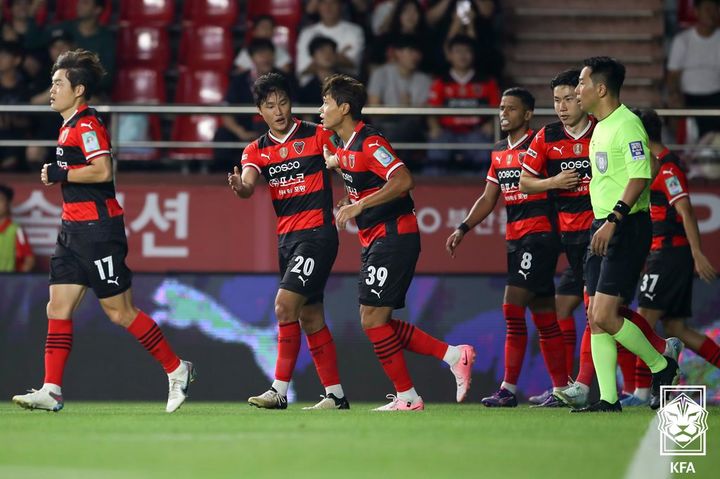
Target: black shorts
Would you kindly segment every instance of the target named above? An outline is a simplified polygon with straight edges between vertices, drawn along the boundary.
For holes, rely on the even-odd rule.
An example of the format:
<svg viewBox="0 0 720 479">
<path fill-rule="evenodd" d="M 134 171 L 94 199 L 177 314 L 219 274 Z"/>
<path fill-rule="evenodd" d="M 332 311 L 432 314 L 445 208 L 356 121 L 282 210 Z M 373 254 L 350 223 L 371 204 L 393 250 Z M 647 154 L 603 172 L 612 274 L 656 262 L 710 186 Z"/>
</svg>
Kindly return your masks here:
<svg viewBox="0 0 720 479">
<path fill-rule="evenodd" d="M 657 310 L 664 311 L 664 316 L 670 318 L 689 318 L 692 314 L 692 292 L 694 276 L 694 263 L 689 246 L 684 246 L 652 251 L 648 257 L 644 273 L 641 279 L 638 301 L 640 307 Z"/>
<path fill-rule="evenodd" d="M 72 284 L 86 286 L 92 288 L 98 298 L 107 298 L 123 293 L 131 287 L 132 273 L 125 262 L 128 251 L 127 239 L 123 227 L 102 231 L 71 231 L 61 230 L 58 236 L 55 252 L 50 259 L 49 284 Z"/>
<path fill-rule="evenodd" d="M 314 304 L 323 302 L 325 287 L 338 252 L 338 241 L 337 236 L 328 235 L 320 237 L 310 238 L 280 246 L 278 250 L 280 273 L 282 277 L 279 288 L 297 293 L 307 298 L 306 304 Z"/>
<path fill-rule="evenodd" d="M 650 248 L 652 236 L 652 227 L 649 212 L 639 212 L 627 216 L 616 228 L 615 232 L 609 243 L 607 255 L 603 256 L 594 255 L 588 250 L 585 270 L 587 291 L 589 296 L 594 296 L 596 292 L 614 296 L 621 296 L 626 304 L 630 303 L 634 297 L 638 280 Z M 593 220 L 591 233 L 594 234 L 607 220 Z"/>
<path fill-rule="evenodd" d="M 577 296 L 582 297 L 585 284 L 584 281 L 584 274 L 585 258 L 588 247 L 588 242 L 576 244 L 564 244 L 563 248 L 569 264 L 562 274 L 557 289 L 557 295 Z"/>
<path fill-rule="evenodd" d="M 405 307 L 405 296 L 413 278 L 420 251 L 420 236 L 416 233 L 409 234 L 391 235 L 376 240 L 361 252 L 361 267 L 359 279 L 359 301 L 361 305 L 399 309 Z"/>
<path fill-rule="evenodd" d="M 533 234 L 524 237 L 520 240 L 508 244 L 507 260 L 508 270 L 507 285 L 523 288 L 541 297 L 555 295 L 554 279 L 560 247 L 558 237 L 553 234 Z"/>
</svg>

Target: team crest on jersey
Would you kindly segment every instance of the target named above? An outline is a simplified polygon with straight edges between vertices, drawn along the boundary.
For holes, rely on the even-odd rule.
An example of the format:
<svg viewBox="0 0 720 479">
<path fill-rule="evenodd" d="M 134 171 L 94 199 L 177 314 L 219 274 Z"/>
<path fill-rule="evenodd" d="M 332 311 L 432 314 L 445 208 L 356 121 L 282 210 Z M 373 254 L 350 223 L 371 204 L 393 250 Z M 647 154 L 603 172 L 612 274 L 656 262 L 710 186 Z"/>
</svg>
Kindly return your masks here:
<svg viewBox="0 0 720 479">
<path fill-rule="evenodd" d="M 355 166 L 355 156 L 354 154 L 350 154 L 348 158 L 350 168 L 354 168 Z"/>
<path fill-rule="evenodd" d="M 506 157 L 506 164 L 509 165 L 512 163 L 512 154 L 508 154 Z"/>
<path fill-rule="evenodd" d="M 573 145 L 573 152 L 575 155 L 579 155 L 582 153 L 583 149 L 583 145 L 579 143 L 577 143 Z"/>
<path fill-rule="evenodd" d="M 299 155 L 303 152 L 305 144 L 303 141 L 295 141 L 292 146 L 295 152 Z"/>
<path fill-rule="evenodd" d="M 341 158 L 341 163 L 343 167 L 347 168 L 348 164 L 348 161 L 347 156 L 343 155 Z"/>
<path fill-rule="evenodd" d="M 632 160 L 636 161 L 645 159 L 645 155 L 642 143 L 641 141 L 634 141 L 629 143 L 630 153 L 631 151 Z"/>
<path fill-rule="evenodd" d="M 608 168 L 608 154 L 605 152 L 595 152 L 595 163 L 597 168 L 599 172 L 604 174 Z"/>
<path fill-rule="evenodd" d="M 373 157 L 384 166 L 386 167 L 391 164 L 394 159 L 393 155 L 384 147 L 380 146 L 381 147 L 377 148 L 373 154 Z"/>
<path fill-rule="evenodd" d="M 82 134 L 82 138 L 85 149 L 87 153 L 101 149 L 100 148 L 99 141 L 97 135 L 95 131 L 89 131 Z"/>
<path fill-rule="evenodd" d="M 61 133 L 59 140 L 59 143 L 63 143 L 67 140 L 70 130 L 69 128 L 65 128 Z"/>
<path fill-rule="evenodd" d="M 279 151 L 279 153 L 282 159 L 286 159 L 289 153 L 287 148 L 285 147 L 281 147 Z"/>
<path fill-rule="evenodd" d="M 526 154 L 525 152 L 520 152 L 518 155 L 519 162 L 522 164 L 523 162 L 524 164 L 524 158 Z"/>
<path fill-rule="evenodd" d="M 679 194 L 683 192 L 683 189 L 681 184 L 679 181 L 678 177 L 673 175 L 669 178 L 665 179 L 665 184 L 670 195 L 674 196 Z"/>
</svg>

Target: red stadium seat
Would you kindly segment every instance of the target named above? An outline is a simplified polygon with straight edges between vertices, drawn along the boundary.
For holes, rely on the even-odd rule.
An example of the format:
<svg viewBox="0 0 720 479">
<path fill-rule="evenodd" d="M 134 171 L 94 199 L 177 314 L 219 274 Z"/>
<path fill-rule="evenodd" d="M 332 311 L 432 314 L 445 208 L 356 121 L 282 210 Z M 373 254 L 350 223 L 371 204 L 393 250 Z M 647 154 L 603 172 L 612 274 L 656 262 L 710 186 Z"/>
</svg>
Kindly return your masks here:
<svg viewBox="0 0 720 479">
<path fill-rule="evenodd" d="M 235 0 L 185 0 L 183 8 L 183 20 L 194 25 L 214 25 L 228 27 L 232 27 L 235 23 L 237 19 L 238 9 L 238 2 Z"/>
<path fill-rule="evenodd" d="M 170 56 L 169 47 L 169 37 L 167 29 L 161 27 L 151 26 L 134 26 L 129 25 L 120 27 L 119 31 L 117 45 L 118 61 L 120 66 L 146 66 L 158 69 L 165 69 L 168 65 Z"/>
<path fill-rule="evenodd" d="M 211 142 L 219 125 L 219 117 L 210 115 L 187 115 L 177 117 L 174 123 L 171 136 L 173 141 L 200 141 Z M 214 157 L 212 148 L 176 148 L 170 151 L 169 158 L 176 160 L 210 160 Z"/>
<path fill-rule="evenodd" d="M 233 59 L 233 51 L 231 33 L 226 27 L 209 25 L 195 26 L 190 25 L 183 30 L 179 51 L 178 63 L 196 69 L 202 69 L 209 68 L 222 69 L 226 72 L 230 69 Z"/>
<path fill-rule="evenodd" d="M 57 0 L 55 3 L 55 21 L 63 21 L 72 20 L 77 17 L 77 13 L 76 9 L 78 0 Z M 107 25 L 110 21 L 112 14 L 112 0 L 105 0 L 105 5 L 100 17 L 100 23 L 103 25 Z"/>
<path fill-rule="evenodd" d="M 122 0 L 120 3 L 120 22 L 129 23 L 135 25 L 169 25 L 174 20 L 175 4 L 174 0 Z"/>
<path fill-rule="evenodd" d="M 302 0 L 266 0 L 262 2 L 248 2 L 247 21 L 248 19 L 248 32 L 254 19 L 261 15 L 271 15 L 274 19 L 276 23 L 275 34 L 273 40 L 275 44 L 284 46 L 291 54 L 294 59 L 295 53 L 295 49 L 294 45 L 298 35 L 298 26 L 301 22 L 303 14 L 303 4 Z"/>
</svg>

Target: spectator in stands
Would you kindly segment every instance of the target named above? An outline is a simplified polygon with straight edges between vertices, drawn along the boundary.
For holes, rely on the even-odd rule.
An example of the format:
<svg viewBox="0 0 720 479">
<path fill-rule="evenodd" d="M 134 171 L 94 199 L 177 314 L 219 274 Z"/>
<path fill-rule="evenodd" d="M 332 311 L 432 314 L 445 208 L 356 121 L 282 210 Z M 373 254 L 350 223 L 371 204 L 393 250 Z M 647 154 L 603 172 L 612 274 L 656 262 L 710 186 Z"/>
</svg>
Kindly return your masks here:
<svg viewBox="0 0 720 479">
<path fill-rule="evenodd" d="M 318 9 L 320 17 L 320 21 L 303 29 L 299 35 L 297 43 L 296 73 L 301 86 L 305 85 L 314 75 L 312 60 L 309 54 L 309 43 L 315 36 L 323 36 L 331 38 L 337 43 L 337 54 L 338 68 L 343 71 L 356 76 L 359 74 L 365 42 L 364 34 L 361 26 L 340 19 L 341 7 L 339 0 L 318 0 Z"/>
<path fill-rule="evenodd" d="M 437 73 L 443 71 L 442 59 L 444 55 L 443 47 L 447 45 L 449 40 L 460 34 L 469 36 L 475 40 L 477 65 L 476 69 L 482 73 L 497 78 L 502 77 L 503 59 L 498 40 L 501 36 L 496 24 L 496 9 L 494 0 L 430 0 L 426 13 L 426 19 L 431 31 L 433 49 L 432 58 L 436 59 L 433 71 Z"/>
<path fill-rule="evenodd" d="M 349 0 L 351 1 L 341 2 L 341 14 L 345 19 L 362 26 L 365 31 L 365 23 L 369 22 L 369 15 L 371 8 L 372 0 Z M 322 0 L 307 0 L 304 7 L 304 24 L 317 22 L 320 18 L 320 5 Z M 368 28 L 367 33 L 371 33 Z"/>
<path fill-rule="evenodd" d="M 248 50 L 252 63 L 252 68 L 242 73 L 236 73 L 231 76 L 225 99 L 225 104 L 250 106 L 254 105 L 251 87 L 254 82 L 259 76 L 272 72 L 283 73 L 274 68 L 274 57 L 275 47 L 269 39 L 253 39 L 248 46 Z M 255 139 L 263 132 L 267 130 L 267 126 L 260 115 L 237 114 L 239 115 L 223 115 L 220 126 L 217 130 L 213 141 L 220 142 L 249 142 Z M 237 149 L 218 148 L 214 149 L 214 167 L 221 171 L 232 171 L 233 167 L 238 164 L 243 148 L 238 145 Z"/>
<path fill-rule="evenodd" d="M 398 106 L 426 106 L 432 80 L 430 76 L 417 70 L 422 58 L 422 53 L 418 46 L 419 42 L 417 38 L 412 36 L 398 36 L 393 40 L 392 47 L 393 60 L 376 69 L 371 75 L 368 86 L 368 105 Z M 384 133 L 391 142 L 405 142 L 420 141 L 423 137 L 423 122 L 421 118 L 403 115 L 397 116 L 381 116 L 373 121 Z"/>
<path fill-rule="evenodd" d="M 60 24 L 59 27 L 67 32 L 72 36 L 76 47 L 96 52 L 107 73 L 101 82 L 101 91 L 109 92 L 114 77 L 115 65 L 115 39 L 111 31 L 100 23 L 100 18 L 105 7 L 105 0 L 77 0 L 76 12 L 78 18 Z M 49 33 L 57 27 L 56 25 Z"/>
<path fill-rule="evenodd" d="M 474 69 L 474 41 L 468 36 L 457 36 L 448 43 L 447 61 L 451 64 L 447 73 L 433 81 L 428 102 L 430 106 L 445 107 L 497 107 L 500 102 L 500 94 L 498 85 L 495 79 L 482 74 Z M 429 130 L 429 137 L 433 142 L 448 143 L 485 143 L 492 142 L 493 134 L 492 122 L 478 116 L 443 116 L 428 118 Z M 461 150 L 453 154 L 450 150 L 428 150 L 428 159 L 432 170 L 446 171 L 450 170 L 480 173 L 489 165 L 489 151 L 475 149 L 471 150 Z"/>
<path fill-rule="evenodd" d="M 23 49 L 17 42 L 0 42 L 0 104 L 7 105 L 23 104 L 28 103 L 30 96 L 20 69 L 23 58 Z M 10 113 L 0 113 L 0 140 L 21 140 L 29 137 L 29 116 Z M 0 170 L 21 169 L 24 165 L 24 149 L 20 147 L 0 147 Z"/>
<path fill-rule="evenodd" d="M 716 0 L 695 0 L 695 7 L 698 20 L 695 26 L 680 33 L 673 39 L 668 60 L 668 102 L 671 107 L 710 108 L 720 108 L 720 2 Z M 700 139 L 710 131 L 720 131 L 720 116 L 714 117 L 697 117 L 696 120 Z"/>
<path fill-rule="evenodd" d="M 10 14 L 9 18 L 2 24 L 2 40 L 18 42 L 23 46 L 25 50 L 31 50 L 39 48 L 43 46 L 43 38 L 41 34 L 41 30 L 37 25 L 34 17 L 37 11 L 44 6 L 45 0 L 9 0 Z"/>
<path fill-rule="evenodd" d="M 261 15 L 253 20 L 253 26 L 250 40 L 263 38 L 273 41 L 275 26 L 276 26 L 274 18 L 270 15 Z M 285 48 L 274 43 L 275 49 L 275 68 L 286 73 L 290 73 L 292 66 L 292 59 Z M 247 48 L 241 49 L 234 62 L 238 72 L 243 72 L 251 69 L 253 65 L 251 58 Z"/>
<path fill-rule="evenodd" d="M 322 101 L 322 86 L 326 78 L 337 72 L 337 43 L 333 40 L 327 37 L 321 36 L 316 36 L 311 41 L 308 48 L 312 60 L 311 69 L 313 73 L 311 80 L 299 89 L 298 96 L 298 104 L 305 105 L 319 105 Z"/>
<path fill-rule="evenodd" d="M 33 268 L 35 264 L 35 258 L 31 247 L 24 232 L 20 226 L 11 219 L 11 206 L 14 194 L 13 189 L 5 185 L 0 184 L 0 272 L 30 272 Z"/>
<path fill-rule="evenodd" d="M 422 52 L 429 51 L 429 42 L 428 29 L 422 8 L 418 0 L 402 0 L 381 3 L 378 8 L 390 5 L 391 9 L 383 22 L 377 26 L 377 32 L 369 54 L 371 64 L 382 64 L 391 59 L 392 54 L 390 50 L 392 44 L 397 37 L 410 35 L 415 36 L 418 49 Z M 430 68 L 432 62 L 424 54 L 420 69 L 424 70 Z"/>
</svg>

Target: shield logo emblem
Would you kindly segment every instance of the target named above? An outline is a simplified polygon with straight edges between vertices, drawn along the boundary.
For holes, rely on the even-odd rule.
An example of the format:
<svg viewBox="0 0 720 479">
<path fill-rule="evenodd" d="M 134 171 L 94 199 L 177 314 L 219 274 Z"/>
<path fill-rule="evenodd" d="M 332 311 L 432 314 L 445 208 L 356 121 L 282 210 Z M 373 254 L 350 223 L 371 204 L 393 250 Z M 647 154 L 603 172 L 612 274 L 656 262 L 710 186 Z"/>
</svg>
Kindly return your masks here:
<svg viewBox="0 0 720 479">
<path fill-rule="evenodd" d="M 63 143 L 66 141 L 69 134 L 70 129 L 68 128 L 62 130 L 59 140 L 59 143 Z"/>
<path fill-rule="evenodd" d="M 304 148 L 304 142 L 302 141 L 297 141 L 293 143 L 293 148 L 295 152 L 299 155 L 303 152 Z"/>
<path fill-rule="evenodd" d="M 512 163 L 512 154 L 508 154 L 506 157 L 506 164 L 509 165 Z"/>
<path fill-rule="evenodd" d="M 355 164 L 355 156 L 356 155 L 353 154 L 349 155 L 349 164 L 350 168 L 354 168 Z"/>
<path fill-rule="evenodd" d="M 281 147 L 283 148 L 280 148 L 279 152 L 282 159 L 286 159 L 288 155 L 288 149 L 285 147 Z"/>
<path fill-rule="evenodd" d="M 341 158 L 341 162 L 344 167 L 347 167 L 348 163 L 348 161 L 347 156 L 344 156 L 344 154 Z"/>
<path fill-rule="evenodd" d="M 606 152 L 596 152 L 595 156 L 595 160 L 596 166 L 599 172 L 604 174 L 608 168 L 608 156 Z"/>
<path fill-rule="evenodd" d="M 577 143 L 573 145 L 573 152 L 575 155 L 579 155 L 582 153 L 583 149 L 583 145 L 579 143 Z"/>
<path fill-rule="evenodd" d="M 524 158 L 524 156 L 527 154 L 524 152 L 522 152 L 518 154 L 519 161 L 522 165 Z"/>
</svg>

